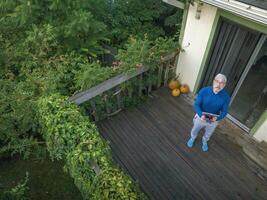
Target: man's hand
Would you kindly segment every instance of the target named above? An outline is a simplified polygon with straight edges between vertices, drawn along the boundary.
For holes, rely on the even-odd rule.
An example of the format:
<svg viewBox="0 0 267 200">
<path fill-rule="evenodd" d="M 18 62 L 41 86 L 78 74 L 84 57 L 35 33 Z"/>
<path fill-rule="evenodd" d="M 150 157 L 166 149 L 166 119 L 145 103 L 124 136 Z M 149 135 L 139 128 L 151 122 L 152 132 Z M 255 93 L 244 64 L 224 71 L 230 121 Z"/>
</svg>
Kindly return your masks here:
<svg viewBox="0 0 267 200">
<path fill-rule="evenodd" d="M 217 117 L 215 115 L 213 118 L 212 116 L 211 122 L 215 122 L 217 119 Z"/>
<path fill-rule="evenodd" d="M 200 119 L 205 122 L 206 122 L 206 118 L 205 115 L 202 115 Z"/>
</svg>

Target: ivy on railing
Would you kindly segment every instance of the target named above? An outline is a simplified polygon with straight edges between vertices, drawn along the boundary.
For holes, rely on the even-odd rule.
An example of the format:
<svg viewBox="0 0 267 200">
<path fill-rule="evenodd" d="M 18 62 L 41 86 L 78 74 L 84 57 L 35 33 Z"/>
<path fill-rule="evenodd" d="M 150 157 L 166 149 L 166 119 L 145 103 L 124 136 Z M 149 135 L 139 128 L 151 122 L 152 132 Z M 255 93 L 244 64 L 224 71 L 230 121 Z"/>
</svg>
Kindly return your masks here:
<svg viewBox="0 0 267 200">
<path fill-rule="evenodd" d="M 99 133 L 97 128 L 94 124 L 90 122 L 86 116 L 81 115 L 79 108 L 74 104 L 68 101 L 68 99 L 58 94 L 55 94 L 50 96 L 41 98 L 38 103 L 39 117 L 39 123 L 41 126 L 41 131 L 47 144 L 47 148 L 52 159 L 62 159 L 66 161 L 66 166 L 65 168 L 73 178 L 76 185 L 80 190 L 84 199 L 106 200 L 147 199 L 138 188 L 135 182 L 127 175 L 112 163 L 111 151 L 108 145 Z"/>
<path fill-rule="evenodd" d="M 154 89 L 158 88 L 163 85 L 166 86 L 169 80 L 175 76 L 175 69 L 174 65 L 176 56 L 179 52 L 174 52 L 161 57 L 161 63 L 157 68 L 148 66 L 138 65 L 135 71 L 131 71 L 131 73 L 122 74 L 118 75 L 99 84 L 86 90 L 79 93 L 71 97 L 68 99 L 78 105 L 82 105 L 87 111 L 87 113 L 92 120 L 97 121 L 116 114 L 124 108 L 137 103 L 145 96 L 143 95 L 148 95 Z"/>
</svg>

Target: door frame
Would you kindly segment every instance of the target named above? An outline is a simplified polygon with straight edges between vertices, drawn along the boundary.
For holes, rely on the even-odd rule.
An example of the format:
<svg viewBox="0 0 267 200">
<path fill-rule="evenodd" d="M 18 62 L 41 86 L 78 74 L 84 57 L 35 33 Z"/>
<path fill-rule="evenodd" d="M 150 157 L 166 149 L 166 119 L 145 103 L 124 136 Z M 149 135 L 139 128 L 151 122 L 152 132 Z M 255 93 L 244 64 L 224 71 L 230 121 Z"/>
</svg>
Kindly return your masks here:
<svg viewBox="0 0 267 200">
<path fill-rule="evenodd" d="M 267 26 L 242 17 L 238 16 L 235 14 L 223 10 L 218 8 L 212 27 L 212 28 L 204 55 L 202 60 L 193 91 L 193 94 L 196 95 L 198 91 L 202 81 L 202 77 L 205 70 L 205 66 L 206 66 L 213 41 L 213 40 L 216 35 L 216 31 L 219 24 L 220 18 L 221 17 L 223 17 L 244 26 L 257 31 L 266 35 L 267 35 Z M 227 113 L 227 118 L 228 118 L 247 132 L 248 132 L 250 136 L 253 136 L 255 133 L 257 131 L 267 118 L 267 111 L 266 111 L 264 112 L 263 112 L 259 119 L 254 126 L 250 129 L 249 129 L 240 122 L 228 114 Z M 239 89 L 241 85 L 241 83 L 240 82 Z M 258 43 L 256 47 L 258 47 Z M 245 73 L 248 73 L 248 69 L 247 72 Z M 253 54 L 254 56 L 254 51 Z M 232 99 L 231 102 L 232 104 Z"/>
</svg>

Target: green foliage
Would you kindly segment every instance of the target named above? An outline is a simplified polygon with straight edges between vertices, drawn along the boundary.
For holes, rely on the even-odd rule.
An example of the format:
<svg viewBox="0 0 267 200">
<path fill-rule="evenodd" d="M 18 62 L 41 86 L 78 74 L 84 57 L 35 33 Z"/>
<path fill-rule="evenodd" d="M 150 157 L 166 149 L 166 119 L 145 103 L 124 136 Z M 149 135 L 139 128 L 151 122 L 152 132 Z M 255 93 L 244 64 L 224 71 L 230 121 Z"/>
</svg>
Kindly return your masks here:
<svg viewBox="0 0 267 200">
<path fill-rule="evenodd" d="M 63 94 L 71 94 L 74 88 L 73 77 L 74 79 L 74 70 L 80 67 L 81 63 L 82 64 L 88 61 L 81 56 L 78 56 L 74 54 L 57 56 L 44 60 L 42 68 L 37 66 L 30 68 L 23 67 L 18 77 L 13 72 L 5 73 L 5 79 L 0 79 L 1 86 L 0 91 L 0 114 L 1 125 L 0 128 L 0 155 L 8 155 L 9 152 L 12 155 L 16 153 L 21 153 L 24 157 L 28 157 L 31 152 L 36 152 L 37 145 L 42 143 L 38 139 L 38 123 L 36 120 L 36 101 L 40 96 L 56 92 L 60 92 Z"/>
<path fill-rule="evenodd" d="M 179 45 L 175 38 L 158 38 L 155 42 L 149 41 L 145 36 L 143 39 L 131 37 L 125 47 L 125 49 L 120 49 L 117 57 L 118 61 L 118 65 L 111 68 L 103 67 L 97 62 L 90 64 L 85 64 L 79 69 L 75 75 L 76 91 L 88 89 L 114 76 L 121 74 L 126 74 L 134 72 L 140 67 L 144 66 L 150 70 L 143 75 L 141 89 L 144 93 L 151 84 L 155 85 L 158 80 L 158 67 L 161 63 L 161 57 L 172 52 L 179 51 Z M 111 113 L 117 110 L 118 105 L 117 98 L 114 94 L 118 89 L 122 90 L 121 106 L 126 107 L 135 105 L 141 102 L 144 98 L 139 96 L 140 80 L 135 78 L 126 82 L 117 87 L 98 96 L 93 99 L 96 105 L 96 111 L 99 119 L 106 117 L 107 109 Z M 92 116 L 95 111 L 90 104 L 85 103 L 83 106 Z M 133 94 L 129 98 L 129 93 Z"/>
<path fill-rule="evenodd" d="M 180 44 L 178 43 L 177 38 L 178 40 L 177 36 L 173 37 L 164 37 L 166 38 L 161 37 L 157 38 L 154 42 L 154 44 L 151 48 L 150 51 L 150 55 L 148 59 L 151 66 L 155 67 L 159 66 L 161 61 L 161 57 L 173 52 L 177 52 L 181 50 Z"/>
<path fill-rule="evenodd" d="M 13 132 L 19 131 L 23 133 L 26 133 L 32 129 L 35 130 L 37 126 L 35 121 L 33 124 L 32 122 L 34 119 L 33 115 L 31 115 L 34 109 L 35 105 L 34 100 L 32 97 L 31 89 L 30 91 L 29 89 L 27 94 L 22 88 L 26 86 L 23 84 L 16 83 L 6 79 L 2 79 L 0 80 L 1 88 L 1 93 L 0 91 L 1 99 L 0 107 L 1 117 L 1 121 L 3 124 L 7 120 L 12 120 L 13 122 L 14 123 L 5 123 L 10 125 L 12 124 L 12 128 Z M 29 111 L 29 116 L 26 117 L 28 118 L 23 117 L 24 113 L 28 113 Z M 0 129 L 4 132 L 8 130 L 5 129 Z M 10 129 L 8 131 L 12 132 L 10 130 Z"/>
<path fill-rule="evenodd" d="M 0 199 L 3 200 L 29 200 L 28 193 L 29 189 L 28 184 L 29 178 L 29 174 L 27 171 L 24 181 L 20 183 L 14 187 L 7 191 L 1 191 L 1 188 L 0 191 Z"/>
<path fill-rule="evenodd" d="M 108 167 L 110 168 L 105 168 L 94 180 L 90 188 L 90 192 L 89 193 L 91 194 L 89 199 L 96 200 L 102 199 L 105 200 L 115 200 L 142 199 L 146 199 L 146 197 L 136 189 L 135 185 L 131 179 L 130 177 L 123 173 L 122 172 L 122 171 L 117 168 L 113 167 Z"/>
<path fill-rule="evenodd" d="M 77 106 L 67 101 L 67 98 L 60 95 L 55 94 L 41 99 L 38 101 L 39 119 L 42 129 L 43 136 L 47 144 L 47 148 L 52 159 L 65 159 L 67 168 L 71 175 L 74 179 L 75 183 L 80 190 L 85 200 L 86 199 L 135 199 L 143 199 L 145 198 L 138 190 L 136 186 L 129 177 L 112 164 L 111 151 L 107 143 L 103 140 L 94 124 L 90 122 L 86 117 L 81 115 Z M 100 173 L 96 173 L 96 167 L 100 167 Z"/>
<path fill-rule="evenodd" d="M 156 81 L 156 75 L 155 71 L 160 63 L 160 56 L 178 47 L 174 39 L 160 38 L 156 40 L 159 36 L 173 35 L 182 14 L 172 7 L 157 0 L 131 0 L 127 1 L 119 0 L 112 1 L 108 0 L 18 0 L 14 1 L 0 0 L 0 122 L 0 157 L 12 154 L 19 153 L 26 157 L 33 153 L 40 152 L 44 149 L 40 147 L 44 142 L 39 136 L 40 126 L 49 152 L 53 159 L 66 159 L 69 171 L 85 197 L 96 199 L 102 195 L 110 199 L 138 199 L 135 187 L 128 180 L 124 173 L 116 169 L 111 163 L 110 149 L 100 136 L 94 124 L 90 123 L 87 118 L 81 115 L 77 107 L 67 102 L 66 98 L 60 95 L 70 96 L 77 91 L 92 87 L 116 75 L 123 73 L 130 73 L 142 65 L 150 68 L 150 73 L 144 76 L 143 89 L 150 83 Z M 104 67 L 96 60 L 104 51 L 103 45 L 110 44 L 115 47 L 126 47 L 120 50 L 117 57 L 121 64 L 112 68 Z M 116 106 L 115 98 L 111 92 L 95 98 L 98 109 L 104 109 L 104 103 L 103 98 L 110 98 L 109 106 L 112 111 Z M 137 91 L 139 81 L 133 80 L 122 86 L 122 92 Z M 133 99 L 125 99 L 126 106 L 138 103 L 141 99 L 133 92 Z M 95 163 L 102 168 L 103 174 L 97 176 L 92 167 Z M 115 183 L 118 182 L 128 186 L 123 189 Z M 111 178 L 114 174 L 116 181 Z M 107 185 L 100 185 L 103 181 Z M 92 166 L 85 169 L 86 165 Z M 88 191 L 96 191 L 94 194 Z"/>
<path fill-rule="evenodd" d="M 69 103 L 65 97 L 55 94 L 46 98 L 41 98 L 38 103 L 40 123 L 42 127 L 43 137 L 45 138 L 48 150 L 52 159 L 59 159 L 66 158 L 66 155 L 75 149 L 78 151 L 82 149 L 86 148 L 90 155 L 90 159 L 94 162 L 95 156 L 98 157 L 101 155 L 101 151 L 104 155 L 108 155 L 109 149 L 107 145 L 102 140 L 96 127 L 93 123 L 89 123 L 87 117 L 81 115 L 78 107 L 76 105 Z M 90 154 L 90 151 L 94 151 L 94 154 Z M 98 151 L 94 150 L 98 148 Z"/>
<path fill-rule="evenodd" d="M 117 57 L 121 64 L 119 66 L 119 71 L 122 73 L 134 71 L 140 64 L 145 65 L 149 64 L 148 63 L 149 51 L 151 42 L 146 38 L 144 40 L 131 37 L 129 40 L 129 42 L 125 45 L 126 47 L 124 51 L 124 49 L 120 49 L 118 54 Z"/>
<path fill-rule="evenodd" d="M 56 34 L 50 25 L 38 29 L 35 25 L 32 31 L 28 32 L 25 41 L 21 44 L 15 50 L 6 43 L 4 39 L 0 40 L 4 44 L 9 48 L 4 48 L 2 64 L 5 66 L 1 72 L 2 76 L 1 83 L 1 100 L 0 110 L 1 114 L 0 118 L 2 122 L 0 129 L 0 156 L 17 153 L 22 153 L 24 157 L 28 157 L 31 151 L 35 151 L 40 142 L 36 139 L 38 128 L 38 124 L 35 119 L 36 113 L 36 100 L 43 95 L 60 92 L 62 94 L 70 95 L 76 90 L 74 86 L 74 72 L 79 70 L 80 67 L 88 63 L 88 59 L 73 52 L 61 55 L 51 53 L 56 50 L 60 54 L 61 49 L 56 40 Z"/>
<path fill-rule="evenodd" d="M 55 56 L 55 52 L 60 53 L 61 48 L 56 39 L 57 35 L 55 28 L 50 25 L 46 25 L 38 27 L 34 24 L 26 33 L 25 31 L 25 36 L 24 40 L 20 42 L 18 41 L 3 42 L 3 54 L 1 62 L 4 66 L 2 73 L 2 76 L 5 76 L 5 72 L 7 71 L 14 74 L 16 78 L 17 75 L 23 76 L 21 70 L 26 70 L 30 71 L 36 68 L 42 68 L 48 62 L 51 57 Z M 8 40 L 8 36 L 2 36 L 4 41 Z"/>
<path fill-rule="evenodd" d="M 93 87 L 94 86 L 116 75 L 126 73 L 130 73 L 134 71 L 141 66 L 147 66 L 152 70 L 157 69 L 160 64 L 160 58 L 164 55 L 174 51 L 179 51 L 179 45 L 175 37 L 171 38 L 166 38 L 158 37 L 154 42 L 150 41 L 146 36 L 142 39 L 140 38 L 130 37 L 128 41 L 125 45 L 125 49 L 120 49 L 116 58 L 119 60 L 119 65 L 112 68 L 108 67 L 102 67 L 99 62 L 85 63 L 81 65 L 77 71 L 75 71 L 75 85 L 76 91 L 78 91 Z M 94 74 L 94 76 L 91 75 Z"/>
<path fill-rule="evenodd" d="M 39 57 L 38 61 L 42 63 L 42 67 L 36 66 L 41 63 L 35 62 L 34 66 L 30 66 L 26 64 L 22 67 L 21 72 L 18 77 L 12 71 L 8 73 L 4 74 L 5 78 L 0 80 L 1 85 L 0 92 L 1 90 L 0 111 L 1 115 L 0 140 L 0 154 L 6 155 L 8 153 L 14 154 L 20 152 L 25 158 L 29 156 L 30 152 L 35 152 L 37 147 L 40 142 L 36 139 L 38 130 L 38 123 L 36 120 L 36 101 L 40 96 L 56 92 L 60 92 L 63 94 L 70 94 L 74 88 L 74 84 L 73 81 L 74 75 L 73 71 L 88 61 L 82 56 L 78 56 L 73 53 L 67 55 L 55 56 L 48 59 L 44 59 Z M 24 63 L 30 62 L 30 52 L 28 55 L 29 60 L 25 59 Z"/>
<path fill-rule="evenodd" d="M 161 59 L 160 61 L 161 56 L 165 55 L 172 52 L 180 50 L 179 49 L 179 45 L 175 37 L 171 38 L 164 38 L 160 37 L 158 38 L 153 42 L 149 41 L 145 36 L 144 39 L 138 39 L 131 37 L 126 45 L 125 44 L 126 48 L 124 49 L 119 50 L 119 52 L 117 56 L 117 58 L 120 62 L 121 63 L 118 70 L 120 73 L 124 73 L 129 72 L 134 70 L 141 65 L 147 66 L 148 67 L 152 70 L 156 69 L 160 65 Z"/>
<path fill-rule="evenodd" d="M 62 98 L 59 94 L 55 94 L 50 97 L 46 98 L 41 98 L 38 103 L 38 107 L 40 122 L 42 128 L 42 132 L 45 133 L 43 136 L 46 141 L 47 147 L 49 152 L 52 159 L 62 159 L 81 142 L 81 137 L 85 134 L 90 134 L 95 127 L 88 127 L 89 125 L 86 118 L 80 115 L 79 111 L 76 106 L 67 102 L 67 98 Z M 80 125 L 79 127 L 76 125 Z"/>
<path fill-rule="evenodd" d="M 75 73 L 80 70 L 81 67 L 89 64 L 88 60 L 84 56 L 75 54 L 73 51 L 73 53 L 62 55 L 52 57 L 43 64 L 42 68 L 36 68 L 32 70 L 25 70 L 21 73 L 26 77 L 25 81 L 37 86 L 36 87 L 39 89 L 39 96 L 54 93 L 60 93 L 64 95 L 69 95 L 73 94 L 76 90 L 75 85 Z"/>
<path fill-rule="evenodd" d="M 0 4 L 2 12 L 0 16 L 0 32 L 9 34 L 4 35 L 11 41 L 14 46 L 19 45 L 25 41 L 25 36 L 32 27 L 35 29 L 33 33 L 39 32 L 38 28 L 50 26 L 55 28 L 53 28 L 56 33 L 56 38 L 63 47 L 65 52 L 69 52 L 75 50 L 78 52 L 83 52 L 89 55 L 95 56 L 102 51 L 101 42 L 102 42 L 107 40 L 106 33 L 106 25 L 102 22 L 97 20 L 92 12 L 100 9 L 98 8 L 107 9 L 101 5 L 102 2 L 98 1 L 91 4 L 83 0 L 73 1 L 55 0 L 57 1 L 45 0 L 28 0 L 9 2 L 1 0 Z M 55 51 L 47 51 L 50 53 L 55 53 Z M 106 12 L 103 9 L 101 13 Z M 37 36 L 35 34 L 31 36 Z M 19 37 L 17 36 L 19 32 Z M 32 40 L 36 42 L 38 41 Z"/>
<path fill-rule="evenodd" d="M 26 31 L 26 35 L 27 35 L 20 48 L 21 57 L 22 57 L 26 60 L 27 57 L 27 61 L 30 59 L 31 62 L 28 62 L 24 65 L 26 65 L 25 67 L 29 68 L 29 63 L 35 63 L 38 68 L 38 63 L 39 65 L 47 59 L 53 56 L 55 52 L 60 53 L 60 46 L 57 40 L 57 33 L 58 35 L 56 28 L 52 26 L 50 24 L 46 24 L 41 26 L 32 25 L 32 27 L 30 30 Z"/>
<path fill-rule="evenodd" d="M 105 21 L 107 25 L 111 31 L 112 44 L 116 46 L 121 46 L 125 44 L 130 35 L 142 38 L 144 34 L 147 34 L 149 40 L 154 40 L 159 37 L 167 35 L 171 36 L 176 33 L 177 29 L 176 25 L 179 24 L 182 18 L 182 11 L 158 0 L 118 0 L 110 1 L 110 7 L 109 11 L 106 15 Z M 179 15 L 176 14 L 179 13 Z"/>
<path fill-rule="evenodd" d="M 75 72 L 75 85 L 76 91 L 84 90 L 85 89 L 90 88 L 110 78 L 116 74 L 114 70 L 112 68 L 108 67 L 102 67 L 99 62 L 94 62 L 90 63 L 81 65 L 80 69 Z"/>
<path fill-rule="evenodd" d="M 181 19 L 181 14 L 176 13 L 183 13 L 175 8 L 161 1 L 155 0 L 127 0 L 129 1 L 117 0 L 113 1 L 109 0 L 100 0 L 96 1 L 92 0 L 78 0 L 74 1 L 68 0 L 57 0 L 53 1 L 49 0 L 30 0 L 12 1 L 0 0 L 0 6 L 1 12 L 0 16 L 3 25 L 5 25 L 2 29 L 9 32 L 13 29 L 17 29 L 24 30 L 32 24 L 43 24 L 47 23 L 59 28 L 60 31 L 64 37 L 65 31 L 65 27 L 71 27 L 71 31 L 75 31 L 76 28 L 82 29 L 83 26 L 87 27 L 90 25 L 85 22 L 96 22 L 97 26 L 99 21 L 102 25 L 95 27 L 94 31 L 98 31 L 98 36 L 104 33 L 96 28 L 98 28 L 105 24 L 111 32 L 109 36 L 113 44 L 120 45 L 121 41 L 123 44 L 131 34 L 141 36 L 146 32 L 151 40 L 167 34 L 176 32 L 174 25 L 179 23 Z M 85 36 L 89 29 L 86 29 L 81 32 L 77 29 L 77 33 L 81 33 Z M 87 20 L 91 18 L 89 15 L 94 16 L 94 21 Z M 90 23 L 91 27 L 94 27 L 94 23 Z M 77 38 L 86 39 L 77 35 Z M 77 25 L 71 26 L 77 21 Z"/>
<path fill-rule="evenodd" d="M 86 180 L 90 183 L 91 183 L 96 175 L 94 168 L 97 164 L 102 168 L 109 166 L 111 163 L 111 158 L 110 151 L 108 147 L 97 134 L 96 135 L 89 139 L 85 142 L 81 143 L 72 151 L 68 154 L 67 159 L 66 158 L 67 162 L 68 169 L 72 177 L 80 177 Z"/>
<path fill-rule="evenodd" d="M 70 47 L 71 50 L 75 49 L 79 51 L 85 52 L 95 57 L 99 54 L 101 53 L 102 48 L 99 46 L 98 41 L 104 41 L 108 39 L 103 34 L 106 29 L 106 25 L 101 22 L 96 21 L 93 16 L 90 12 L 82 11 L 77 11 L 73 13 L 73 16 L 64 28 L 64 41 L 66 48 Z"/>
<path fill-rule="evenodd" d="M 0 79 L 0 119 L 1 123 L 0 130 L 0 157 L 10 153 L 12 155 L 16 153 L 21 153 L 24 157 L 28 157 L 30 153 L 34 151 L 34 150 L 38 145 L 38 141 L 34 137 L 34 133 L 36 133 L 38 128 L 38 123 L 35 117 L 35 112 L 36 106 L 34 97 L 32 93 L 32 89 L 23 83 L 16 83 L 11 80 L 7 79 Z"/>
</svg>

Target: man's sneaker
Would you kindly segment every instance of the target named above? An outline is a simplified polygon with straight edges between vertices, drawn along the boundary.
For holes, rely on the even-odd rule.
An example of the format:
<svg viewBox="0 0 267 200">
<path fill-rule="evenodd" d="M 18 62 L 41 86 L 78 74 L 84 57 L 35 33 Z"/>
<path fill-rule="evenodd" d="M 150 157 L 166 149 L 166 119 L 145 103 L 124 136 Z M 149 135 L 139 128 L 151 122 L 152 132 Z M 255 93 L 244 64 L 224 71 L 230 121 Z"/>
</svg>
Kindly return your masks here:
<svg viewBox="0 0 267 200">
<path fill-rule="evenodd" d="M 187 143 L 187 146 L 190 148 L 192 148 L 194 143 L 194 139 L 192 138 L 190 138 Z"/>
<path fill-rule="evenodd" d="M 203 152 L 209 151 L 208 150 L 208 146 L 207 142 L 203 142 L 202 144 L 202 148 Z"/>
</svg>

